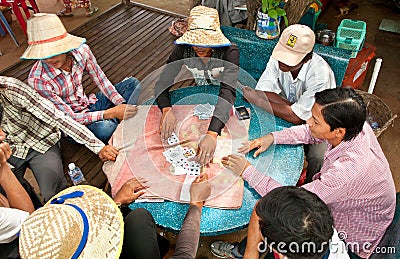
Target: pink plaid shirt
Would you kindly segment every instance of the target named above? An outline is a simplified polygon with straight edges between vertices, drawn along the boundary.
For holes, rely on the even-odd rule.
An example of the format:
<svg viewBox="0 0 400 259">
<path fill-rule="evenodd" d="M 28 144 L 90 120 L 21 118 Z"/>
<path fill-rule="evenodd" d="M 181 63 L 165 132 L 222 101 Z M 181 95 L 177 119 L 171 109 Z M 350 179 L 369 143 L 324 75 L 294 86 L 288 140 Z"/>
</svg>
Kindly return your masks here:
<svg viewBox="0 0 400 259">
<path fill-rule="evenodd" d="M 318 195 L 331 209 L 334 219 L 334 226 L 345 240 L 349 249 L 361 257 L 368 258 L 377 246 L 394 216 L 396 202 L 395 198 L 396 192 L 389 165 L 377 140 L 370 126 L 366 123 L 360 133 L 353 139 L 349 141 L 343 141 L 334 148 L 328 142 L 328 148 L 324 156 L 324 163 L 319 173 L 315 176 L 313 182 L 303 185 L 302 187 Z M 277 132 L 273 132 L 275 144 L 309 144 L 322 142 L 322 140 L 313 138 L 309 129 L 308 125 L 299 125 Z M 259 194 L 263 196 L 273 189 L 280 186 L 278 182 L 256 170 L 253 166 L 249 166 L 243 173 L 243 177 Z"/>
<path fill-rule="evenodd" d="M 116 90 L 112 84 L 108 79 L 98 64 L 88 45 L 83 44 L 78 48 L 70 51 L 74 59 L 71 73 L 64 72 L 60 69 L 56 69 L 39 59 L 31 69 L 28 79 L 28 83 L 35 88 L 38 93 L 54 103 L 57 108 L 65 113 L 70 115 L 73 119 L 82 124 L 88 124 L 103 119 L 104 111 L 99 111 L 89 112 L 88 106 L 94 103 L 98 100 L 93 93 L 87 97 L 83 90 L 82 80 L 84 73 L 88 73 L 97 87 L 116 105 L 123 103 L 125 100 Z"/>
</svg>

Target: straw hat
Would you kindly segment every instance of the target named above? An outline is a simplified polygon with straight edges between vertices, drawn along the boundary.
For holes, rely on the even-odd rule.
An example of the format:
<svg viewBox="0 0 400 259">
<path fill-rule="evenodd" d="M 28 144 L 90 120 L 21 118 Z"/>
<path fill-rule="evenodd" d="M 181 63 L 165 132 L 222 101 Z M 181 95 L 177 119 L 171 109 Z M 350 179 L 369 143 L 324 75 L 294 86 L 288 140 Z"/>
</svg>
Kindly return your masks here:
<svg viewBox="0 0 400 259">
<path fill-rule="evenodd" d="M 59 18 L 56 14 L 36 13 L 32 18 L 27 20 L 28 47 L 21 57 L 21 59 L 44 59 L 64 53 L 66 53 L 81 46 L 81 44 L 85 43 L 86 39 L 69 34 Z"/>
<path fill-rule="evenodd" d="M 77 185 L 69 188 L 59 193 L 50 201 L 41 208 L 30 215 L 22 225 L 19 241 L 20 242 L 19 249 L 21 258 L 85 258 L 89 259 L 98 258 L 118 258 L 121 252 L 123 241 L 123 218 L 119 209 L 110 197 L 100 190 L 94 187 L 85 185 Z M 85 217 L 87 220 L 85 225 Z"/>
<path fill-rule="evenodd" d="M 175 44 L 186 44 L 194 46 L 205 47 L 217 47 L 230 46 L 231 44 L 229 40 L 225 37 L 220 29 L 220 24 L 217 10 L 203 6 L 196 6 L 191 10 L 188 23 L 188 30 L 184 33 L 182 37 L 178 38 L 175 42 Z"/>
<path fill-rule="evenodd" d="M 295 24 L 288 27 L 283 31 L 281 36 L 273 51 L 271 56 L 281 62 L 289 66 L 295 66 L 299 64 L 307 54 L 311 52 L 313 49 L 315 41 L 315 35 L 311 28 L 305 25 Z"/>
</svg>

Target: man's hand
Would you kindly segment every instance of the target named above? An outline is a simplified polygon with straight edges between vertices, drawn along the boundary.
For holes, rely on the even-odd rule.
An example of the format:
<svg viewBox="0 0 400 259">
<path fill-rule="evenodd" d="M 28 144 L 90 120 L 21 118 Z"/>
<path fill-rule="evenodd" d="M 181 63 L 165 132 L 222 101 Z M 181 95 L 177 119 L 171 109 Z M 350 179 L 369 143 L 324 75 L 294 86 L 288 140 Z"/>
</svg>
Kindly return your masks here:
<svg viewBox="0 0 400 259">
<path fill-rule="evenodd" d="M 9 208 L 10 206 L 8 200 L 4 195 L 0 193 L 0 207 L 4 207 Z"/>
<path fill-rule="evenodd" d="M 242 89 L 243 93 L 243 97 L 249 102 L 258 106 L 257 103 L 261 100 L 268 101 L 265 95 L 265 99 L 261 98 L 263 97 L 256 92 L 258 91 L 250 87 L 247 86 Z"/>
<path fill-rule="evenodd" d="M 258 148 L 255 152 L 253 156 L 255 158 L 261 153 L 265 151 L 269 148 L 272 143 L 273 145 L 274 139 L 273 134 L 270 133 L 260 138 L 253 140 L 249 142 L 244 143 L 243 146 L 238 149 L 238 152 L 241 153 L 246 153 L 253 149 Z"/>
<path fill-rule="evenodd" d="M 103 119 L 108 120 L 106 119 L 111 119 L 115 118 L 121 121 L 124 119 L 127 119 L 136 115 L 138 109 L 136 105 L 122 104 L 121 104 L 114 107 L 108 109 L 104 111 L 103 118 Z"/>
<path fill-rule="evenodd" d="M 223 166 L 232 171 L 236 174 L 240 176 L 241 176 L 246 168 L 251 165 L 246 159 L 244 156 L 231 154 L 231 155 L 224 157 L 223 157 L 221 163 L 222 161 Z"/>
<path fill-rule="evenodd" d="M 117 193 L 114 198 L 114 202 L 118 204 L 118 203 L 122 205 L 126 205 L 131 203 L 146 192 L 145 190 L 148 186 L 144 185 L 147 181 L 143 179 L 131 178 L 133 179 L 128 180 L 120 189 Z"/>
<path fill-rule="evenodd" d="M 160 123 L 161 138 L 164 140 L 168 139 L 172 134 L 175 130 L 177 122 L 176 118 L 173 112 L 171 107 L 166 107 L 162 109 L 162 117 Z"/>
<path fill-rule="evenodd" d="M 198 159 L 198 163 L 201 165 L 205 165 L 209 163 L 212 159 L 213 158 L 217 143 L 217 133 L 212 131 L 208 131 L 206 135 L 202 138 L 198 146 L 197 155 Z"/>
<path fill-rule="evenodd" d="M 208 181 L 208 176 L 205 174 L 201 174 L 194 180 L 190 188 L 190 203 L 195 205 L 199 205 L 202 206 L 204 202 L 209 196 L 211 192 L 211 185 Z"/>
<path fill-rule="evenodd" d="M 2 142 L 0 144 L 0 166 L 7 162 L 12 153 L 12 152 L 8 143 Z"/>
<path fill-rule="evenodd" d="M 98 154 L 99 157 L 103 162 L 108 161 L 115 161 L 117 156 L 118 156 L 119 152 L 117 148 L 111 145 L 107 145 L 103 147 Z"/>
<path fill-rule="evenodd" d="M 8 143 L 4 142 L 1 142 L 0 145 L 0 185 L 2 184 L 3 178 L 4 177 L 9 177 L 6 175 L 4 175 L 6 170 L 11 172 L 7 163 L 7 161 L 11 155 L 12 153 L 12 152 Z"/>
</svg>

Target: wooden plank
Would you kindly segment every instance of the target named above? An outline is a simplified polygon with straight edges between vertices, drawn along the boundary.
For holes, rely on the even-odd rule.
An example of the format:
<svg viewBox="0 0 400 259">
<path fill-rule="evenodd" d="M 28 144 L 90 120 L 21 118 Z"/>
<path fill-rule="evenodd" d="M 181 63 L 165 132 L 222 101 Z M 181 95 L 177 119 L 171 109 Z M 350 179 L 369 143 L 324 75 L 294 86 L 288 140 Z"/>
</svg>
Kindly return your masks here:
<svg viewBox="0 0 400 259">
<path fill-rule="evenodd" d="M 73 30 L 71 34 L 86 38 L 99 64 L 111 82 L 116 83 L 121 81 L 128 76 L 134 76 L 142 80 L 154 71 L 164 65 L 173 47 L 173 42 L 176 37 L 170 34 L 167 29 L 172 21 L 183 16 L 133 2 L 133 6 L 118 5 L 92 20 Z M 82 145 L 72 144 L 65 139 L 61 139 L 61 144 L 64 169 L 66 173 L 68 163 L 73 162 L 81 168 L 87 180 L 96 187 L 104 188 L 108 180 L 102 170 L 102 163 L 98 156 Z M 29 60 L 19 62 L 0 72 L 1 75 L 11 76 L 26 81 L 30 70 L 35 61 Z M 93 83 L 89 75 L 84 75 L 83 80 L 84 91 L 88 94 L 100 91 Z M 151 85 L 145 87 L 141 95 L 141 99 L 153 96 L 155 79 L 151 79 Z M 191 83 L 179 82 L 176 86 L 181 87 Z"/>
</svg>

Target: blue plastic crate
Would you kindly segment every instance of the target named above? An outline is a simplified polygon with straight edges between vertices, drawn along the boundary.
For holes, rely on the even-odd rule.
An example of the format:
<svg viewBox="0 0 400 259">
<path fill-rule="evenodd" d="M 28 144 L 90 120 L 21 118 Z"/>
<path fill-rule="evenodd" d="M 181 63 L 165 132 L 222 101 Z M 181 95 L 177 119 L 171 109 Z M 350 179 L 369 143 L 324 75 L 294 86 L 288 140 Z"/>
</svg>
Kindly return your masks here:
<svg viewBox="0 0 400 259">
<path fill-rule="evenodd" d="M 337 31 L 336 35 L 335 46 L 339 48 L 351 50 L 352 52 L 352 58 L 355 58 L 360 50 L 361 50 L 364 44 L 366 33 L 366 23 L 363 21 L 357 20 L 343 19 L 340 24 Z"/>
</svg>

